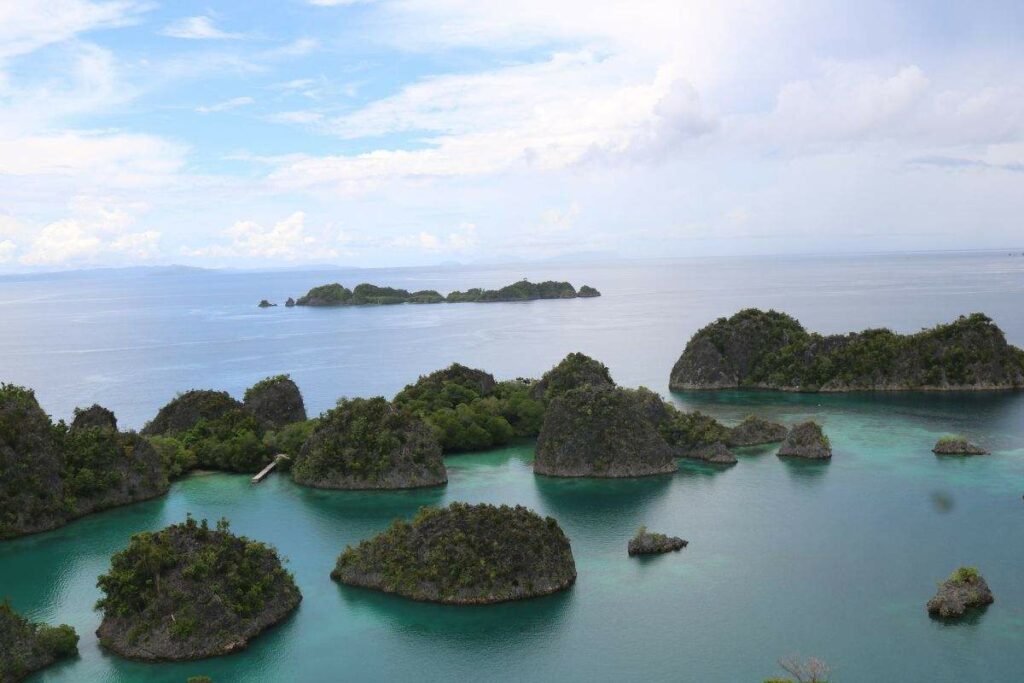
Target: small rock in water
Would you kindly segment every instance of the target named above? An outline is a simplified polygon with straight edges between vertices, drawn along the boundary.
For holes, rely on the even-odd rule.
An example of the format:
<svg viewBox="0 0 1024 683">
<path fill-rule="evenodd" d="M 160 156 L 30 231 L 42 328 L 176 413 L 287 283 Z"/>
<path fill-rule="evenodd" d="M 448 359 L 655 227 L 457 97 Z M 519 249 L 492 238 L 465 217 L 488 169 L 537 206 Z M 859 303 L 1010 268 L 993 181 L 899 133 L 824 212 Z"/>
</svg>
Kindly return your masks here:
<svg viewBox="0 0 1024 683">
<path fill-rule="evenodd" d="M 628 542 L 628 554 L 631 556 L 647 554 L 660 554 L 679 550 L 687 546 L 689 542 L 678 537 L 672 537 L 658 533 L 648 532 L 645 527 L 641 527 L 634 538 Z"/>
<path fill-rule="evenodd" d="M 994 597 L 987 583 L 973 567 L 960 567 L 947 580 L 940 584 L 937 593 L 927 602 L 927 611 L 932 615 L 944 618 L 960 618 L 970 608 L 986 606 L 994 602 Z"/>
<path fill-rule="evenodd" d="M 932 450 L 937 455 L 958 455 L 963 456 L 986 455 L 990 452 L 970 442 L 965 438 L 957 436 L 946 436 L 939 439 Z"/>
<path fill-rule="evenodd" d="M 830 459 L 832 455 L 831 445 L 828 438 L 817 423 L 812 421 L 807 421 L 793 427 L 790 431 L 778 452 L 778 456 L 787 457 L 797 457 L 811 459 Z"/>
</svg>

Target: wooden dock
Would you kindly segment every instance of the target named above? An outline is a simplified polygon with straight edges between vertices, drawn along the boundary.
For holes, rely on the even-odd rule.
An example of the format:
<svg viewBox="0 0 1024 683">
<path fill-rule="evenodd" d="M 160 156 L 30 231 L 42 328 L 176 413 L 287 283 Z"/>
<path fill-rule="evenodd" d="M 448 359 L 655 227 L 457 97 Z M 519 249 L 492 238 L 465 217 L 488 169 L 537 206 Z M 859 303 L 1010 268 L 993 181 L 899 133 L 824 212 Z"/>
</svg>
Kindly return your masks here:
<svg viewBox="0 0 1024 683">
<path fill-rule="evenodd" d="M 281 460 L 290 458 L 287 454 L 277 454 L 270 463 L 255 475 L 253 476 L 251 480 L 253 484 L 257 484 L 263 481 L 274 469 Z"/>
</svg>

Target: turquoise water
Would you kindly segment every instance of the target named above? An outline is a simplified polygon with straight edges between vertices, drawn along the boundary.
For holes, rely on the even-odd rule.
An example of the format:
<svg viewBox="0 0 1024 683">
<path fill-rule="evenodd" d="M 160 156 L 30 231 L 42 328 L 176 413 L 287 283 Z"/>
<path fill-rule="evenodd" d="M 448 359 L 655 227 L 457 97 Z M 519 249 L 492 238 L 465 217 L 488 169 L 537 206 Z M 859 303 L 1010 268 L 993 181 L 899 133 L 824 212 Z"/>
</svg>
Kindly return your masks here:
<svg viewBox="0 0 1024 683">
<path fill-rule="evenodd" d="M 685 462 L 674 476 L 628 481 L 564 481 L 532 475 L 532 444 L 447 458 L 450 482 L 445 488 L 398 493 L 308 491 L 277 475 L 254 487 L 245 476 L 205 474 L 176 483 L 166 498 L 94 515 L 52 532 L 0 544 L 0 593 L 32 618 L 73 624 L 82 636 L 79 658 L 45 671 L 39 681 L 179 681 L 201 673 L 219 680 L 628 680 L 759 681 L 778 672 L 776 659 L 791 654 L 821 657 L 833 666 L 836 681 L 1019 681 L 1024 652 L 1024 395 L 1011 393 L 826 396 L 723 392 L 673 396 L 673 400 L 733 422 L 751 411 L 788 422 L 809 417 L 822 421 L 836 451 L 830 464 L 781 461 L 770 447 L 742 450 L 737 466 L 723 470 Z M 255 293 L 278 298 L 325 279 L 319 274 L 179 274 L 162 278 L 0 281 L 0 377 L 31 384 L 54 417 L 65 417 L 73 405 L 99 400 L 137 427 L 174 391 L 190 385 L 237 389 L 270 372 L 291 370 L 315 412 L 341 394 L 389 393 L 416 375 L 458 358 L 506 377 L 539 373 L 569 350 L 583 349 L 607 361 L 619 383 L 665 389 L 669 367 L 691 331 L 710 318 L 747 305 L 785 305 L 818 330 L 835 331 L 874 323 L 912 329 L 970 310 L 989 311 L 1016 344 L 1024 344 L 1024 323 L 1019 312 L 1024 264 L 966 255 L 937 262 L 790 263 L 760 268 L 741 262 L 579 267 L 570 278 L 605 290 L 603 299 L 537 304 L 329 311 L 249 311 Z M 96 644 L 95 580 L 132 533 L 182 520 L 187 512 L 212 519 L 227 515 L 236 531 L 273 544 L 285 555 L 305 598 L 295 615 L 238 655 L 186 664 L 141 664 L 106 655 Z M 336 585 L 328 576 L 339 550 L 425 505 L 442 505 L 453 500 L 523 504 L 557 518 L 572 542 L 580 580 L 563 594 L 521 603 L 469 608 L 429 605 Z M 978 565 L 995 592 L 996 604 L 966 623 L 947 624 L 929 619 L 923 607 L 938 581 L 960 564 Z M 640 560 L 626 557 L 626 541 L 640 524 L 690 540 L 681 553 Z M 464 280 L 487 286 L 520 274 L 498 270 L 468 273 L 399 271 L 383 285 Z M 936 438 L 946 432 L 961 432 L 993 449 L 990 457 L 942 460 L 929 452 Z M 561 276 L 565 268 L 523 275 Z M 230 314 L 233 298 L 245 308 Z"/>
</svg>

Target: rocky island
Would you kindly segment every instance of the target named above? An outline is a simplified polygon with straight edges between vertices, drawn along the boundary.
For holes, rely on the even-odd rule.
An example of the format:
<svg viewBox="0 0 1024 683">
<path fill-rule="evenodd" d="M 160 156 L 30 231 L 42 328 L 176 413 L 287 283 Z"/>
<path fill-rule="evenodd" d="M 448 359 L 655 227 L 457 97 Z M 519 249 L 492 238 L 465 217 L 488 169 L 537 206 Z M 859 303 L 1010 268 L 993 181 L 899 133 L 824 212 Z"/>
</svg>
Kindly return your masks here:
<svg viewBox="0 0 1024 683">
<path fill-rule="evenodd" d="M 230 533 L 227 521 L 222 519 L 213 530 L 189 517 L 186 521 L 157 532 L 145 532 L 133 536 L 128 547 L 112 557 L 110 571 L 96 581 L 103 595 L 96 605 L 104 613 L 97 635 L 102 646 L 124 657 L 145 660 L 191 660 L 227 654 L 245 648 L 251 639 L 289 615 L 299 604 L 302 596 L 274 548 Z"/>
<path fill-rule="evenodd" d="M 430 427 L 419 417 L 407 409 L 378 397 L 369 399 L 340 400 L 338 405 L 320 417 L 312 433 L 301 449 L 292 467 L 292 475 L 295 483 L 316 488 L 333 489 L 404 489 L 442 485 L 448 481 L 440 446 Z"/>
<path fill-rule="evenodd" d="M 976 390 L 1024 388 L 1024 351 L 1007 343 L 1003 332 L 986 316 L 978 312 L 915 334 L 903 335 L 881 328 L 843 335 L 822 335 L 806 331 L 797 320 L 781 312 L 746 309 L 728 318 L 721 318 L 695 333 L 670 373 L 670 389 L 677 390 L 748 388 L 814 392 L 835 392 L 869 390 Z"/>
<path fill-rule="evenodd" d="M 830 441 L 816 422 L 806 421 L 795 426 L 790 430 L 778 452 L 779 457 L 793 457 L 809 459 L 829 459 L 833 456 Z"/>
<path fill-rule="evenodd" d="M 576 569 L 569 541 L 555 520 L 519 506 L 453 503 L 445 509 L 424 508 L 409 522 L 398 519 L 384 532 L 341 553 L 331 577 L 343 584 L 371 588 L 417 600 L 460 605 L 485 604 L 539 597 L 569 588 L 576 580 Z"/>
<path fill-rule="evenodd" d="M 71 428 L 61 422 L 55 425 L 39 405 L 32 391 L 19 386 L 0 384 L 0 540 L 52 529 L 90 513 L 163 495 L 170 487 L 159 455 L 147 441 L 133 432 L 119 433 L 113 412 L 99 406 L 77 411 Z"/>
<path fill-rule="evenodd" d="M 242 406 L 248 411 L 267 429 L 279 429 L 293 423 L 305 421 L 307 416 L 301 392 L 293 380 L 287 374 L 265 378 L 245 391 Z"/>
<path fill-rule="evenodd" d="M 674 473 L 677 469 L 672 449 L 659 433 L 657 426 L 650 418 L 650 406 L 646 396 L 638 391 L 606 386 L 584 385 L 556 397 L 549 404 L 537 443 L 533 472 L 538 474 L 562 477 L 600 477 L 605 478 L 634 477 Z"/>
<path fill-rule="evenodd" d="M 769 421 L 754 415 L 749 415 L 738 426 L 729 429 L 725 442 L 730 446 L 741 447 L 761 445 L 781 442 L 785 440 L 789 430 L 783 425 Z"/>
<path fill-rule="evenodd" d="M 970 442 L 966 438 L 954 435 L 941 437 L 934 446 L 933 451 L 936 455 L 966 456 L 985 455 L 989 454 L 988 451 Z"/>
<path fill-rule="evenodd" d="M 535 284 L 525 279 L 495 290 L 473 288 L 463 291 L 453 291 L 447 297 L 434 290 L 423 290 L 412 292 L 405 289 L 386 287 L 363 283 L 350 290 L 339 283 L 326 284 L 311 288 L 307 294 L 296 299 L 293 305 L 323 307 L 400 304 L 404 303 L 427 304 L 472 302 L 507 302 L 549 299 L 590 298 L 600 296 L 598 289 L 585 285 L 578 291 L 568 282 L 546 281 Z"/>
<path fill-rule="evenodd" d="M 688 545 L 687 541 L 677 537 L 671 537 L 661 533 L 649 532 L 646 527 L 642 526 L 628 543 L 627 550 L 629 556 L 666 553 L 680 550 Z"/>
<path fill-rule="evenodd" d="M 663 439 L 672 447 L 675 457 L 703 461 L 718 465 L 732 465 L 738 462 L 736 457 L 725 445 L 729 437 L 730 430 L 713 418 L 698 411 L 684 412 L 664 403 L 665 413 L 657 422 L 659 432 Z"/>
<path fill-rule="evenodd" d="M 994 602 L 994 597 L 987 583 L 974 567 L 960 567 L 945 581 L 940 584 L 937 593 L 927 603 L 927 610 L 931 615 L 946 618 L 958 618 L 963 616 L 968 609 L 986 606 Z"/>
<path fill-rule="evenodd" d="M 67 625 L 51 626 L 31 622 L 15 612 L 6 600 L 0 603 L 0 683 L 11 683 L 20 680 L 65 658 L 74 656 L 78 653 L 77 645 L 79 637 L 73 628 Z"/>
<path fill-rule="evenodd" d="M 615 385 L 608 368 L 602 363 L 582 353 L 574 352 L 569 354 L 543 375 L 539 381 L 535 383 L 531 390 L 531 395 L 536 398 L 549 401 L 560 396 L 573 389 L 586 385 L 611 387 Z"/>
</svg>

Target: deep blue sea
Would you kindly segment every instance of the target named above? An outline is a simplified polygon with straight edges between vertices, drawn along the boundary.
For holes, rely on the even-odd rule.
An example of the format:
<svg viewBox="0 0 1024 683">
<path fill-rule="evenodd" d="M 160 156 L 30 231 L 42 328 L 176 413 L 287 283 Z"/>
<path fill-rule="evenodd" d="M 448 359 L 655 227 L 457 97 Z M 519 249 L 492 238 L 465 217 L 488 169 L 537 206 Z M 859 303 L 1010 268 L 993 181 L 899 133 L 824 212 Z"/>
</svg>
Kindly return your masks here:
<svg viewBox="0 0 1024 683">
<path fill-rule="evenodd" d="M 1020 681 L 1024 661 L 1024 393 L 795 395 L 766 391 L 674 394 L 673 401 L 734 423 L 752 411 L 787 423 L 812 416 L 823 423 L 836 451 L 831 463 L 793 463 L 777 459 L 772 448 L 746 450 L 735 467 L 723 470 L 685 463 L 677 475 L 633 481 L 559 481 L 532 475 L 533 443 L 447 458 L 450 482 L 444 489 L 398 493 L 312 492 L 277 476 L 256 487 L 243 475 L 193 476 L 174 484 L 168 497 L 87 517 L 59 530 L 0 544 L 0 594 L 33 618 L 73 624 L 82 637 L 79 657 L 46 671 L 40 681 L 178 681 L 202 673 L 218 681 L 471 680 L 756 682 L 780 673 L 775 660 L 792 654 L 821 657 L 833 667 L 833 681 Z M 376 270 L 217 272 L 186 269 L 0 277 L 0 380 L 31 386 L 53 419 L 69 419 L 74 408 L 97 402 L 114 410 L 123 427 L 139 428 L 178 392 L 192 388 L 224 389 L 240 397 L 246 387 L 269 374 L 288 373 L 298 382 L 311 414 L 327 409 L 341 396 L 392 395 L 418 376 L 456 361 L 488 370 L 499 378 L 538 376 L 569 352 L 582 351 L 605 362 L 622 386 L 645 385 L 668 396 L 668 372 L 691 334 L 713 319 L 750 307 L 783 309 L 816 331 L 830 333 L 885 326 L 907 333 L 978 310 L 992 316 L 1013 343 L 1024 347 L 1024 256 L 992 253 L 707 259 Z M 132 533 L 180 521 L 186 514 L 231 520 L 234 530 L 279 547 L 306 598 L 295 616 L 237 655 L 187 664 L 139 664 L 104 653 L 96 644 L 95 580 Z M 580 579 L 573 589 L 557 596 L 514 604 L 467 608 L 427 605 L 334 584 L 328 575 L 340 550 L 423 506 L 453 501 L 520 503 L 557 518 L 571 539 Z M 503 285 L 524 277 L 595 285 L 604 296 L 586 300 L 318 309 L 256 308 L 261 297 L 279 303 L 329 281 L 449 290 Z M 966 622 L 951 625 L 929 619 L 923 606 L 939 581 L 961 564 L 977 565 L 996 593 L 996 604 Z M 626 557 L 626 541 L 641 524 L 691 541 L 682 552 L 643 561 Z M 938 459 L 929 451 L 937 437 L 948 432 L 963 433 L 994 451 L 988 458 Z"/>
</svg>

